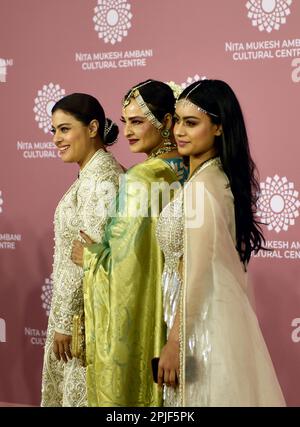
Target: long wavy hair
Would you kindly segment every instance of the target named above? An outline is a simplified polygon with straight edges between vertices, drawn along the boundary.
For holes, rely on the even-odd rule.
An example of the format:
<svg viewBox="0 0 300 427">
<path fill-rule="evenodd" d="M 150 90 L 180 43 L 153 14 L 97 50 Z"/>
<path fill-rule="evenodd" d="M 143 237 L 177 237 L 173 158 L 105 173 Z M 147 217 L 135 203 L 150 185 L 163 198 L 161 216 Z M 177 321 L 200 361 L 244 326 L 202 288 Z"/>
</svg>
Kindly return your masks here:
<svg viewBox="0 0 300 427">
<path fill-rule="evenodd" d="M 251 256 L 251 252 L 257 253 L 263 246 L 265 240 L 260 227 L 260 222 L 255 218 L 256 211 L 256 207 L 259 191 L 259 185 L 257 168 L 251 156 L 249 146 L 245 123 L 240 105 L 235 94 L 228 84 L 220 80 L 202 80 L 204 81 L 194 83 L 187 87 L 181 94 L 179 98 L 187 98 L 194 104 L 202 108 L 208 112 L 215 114 L 217 117 L 208 113 L 213 124 L 222 125 L 222 134 L 215 139 L 216 147 L 221 160 L 223 169 L 229 180 L 234 199 L 236 231 L 236 248 L 239 254 L 241 260 L 246 268 Z"/>
</svg>

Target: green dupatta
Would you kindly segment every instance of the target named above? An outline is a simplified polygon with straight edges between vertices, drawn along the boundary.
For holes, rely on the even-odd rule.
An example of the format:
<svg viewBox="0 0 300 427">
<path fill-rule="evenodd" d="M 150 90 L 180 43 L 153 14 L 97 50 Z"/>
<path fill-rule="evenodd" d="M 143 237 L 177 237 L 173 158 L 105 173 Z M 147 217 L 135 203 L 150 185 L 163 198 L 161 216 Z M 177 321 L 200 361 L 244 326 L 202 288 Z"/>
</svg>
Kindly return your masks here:
<svg viewBox="0 0 300 427">
<path fill-rule="evenodd" d="M 166 339 L 163 312 L 161 281 L 163 266 L 163 256 L 156 238 L 156 227 L 158 216 L 131 216 L 131 211 L 136 206 L 137 190 L 135 186 L 136 181 L 142 183 L 147 190 L 142 201 L 150 214 L 150 190 L 152 182 L 169 183 L 177 181 L 176 174 L 167 163 L 159 159 L 152 159 L 144 162 L 130 169 L 126 175 L 126 185 L 120 188 L 119 201 L 122 200 L 125 207 L 125 215 L 119 214 L 111 220 L 106 229 L 105 236 L 101 244 L 95 244 L 84 250 L 84 298 L 85 310 L 88 402 L 90 406 L 162 406 L 162 392 L 153 381 L 151 367 L 151 358 L 159 356 Z"/>
</svg>

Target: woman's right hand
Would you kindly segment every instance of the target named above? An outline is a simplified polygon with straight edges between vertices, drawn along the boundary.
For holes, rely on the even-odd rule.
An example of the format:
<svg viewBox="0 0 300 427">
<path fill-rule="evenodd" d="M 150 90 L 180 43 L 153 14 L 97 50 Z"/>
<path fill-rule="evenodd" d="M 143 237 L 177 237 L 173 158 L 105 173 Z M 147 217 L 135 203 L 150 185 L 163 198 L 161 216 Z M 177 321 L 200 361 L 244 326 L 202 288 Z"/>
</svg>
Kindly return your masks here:
<svg viewBox="0 0 300 427">
<path fill-rule="evenodd" d="M 174 323 L 170 331 L 167 343 L 163 348 L 161 352 L 160 357 L 158 368 L 158 383 L 161 387 L 164 383 L 166 386 L 170 386 L 174 388 L 178 386 L 179 382 L 180 360 L 180 342 L 179 338 L 180 320 L 180 316 L 178 311 L 175 317 Z"/>
<path fill-rule="evenodd" d="M 180 348 L 179 341 L 173 339 L 169 339 L 166 344 L 161 351 L 158 368 L 158 383 L 161 387 L 164 384 L 168 386 L 174 387 L 178 387 L 180 362 L 179 358 Z"/>
<path fill-rule="evenodd" d="M 68 362 L 68 358 L 72 360 L 71 347 L 72 336 L 55 332 L 53 342 L 53 351 L 55 355 L 56 359 L 60 361 L 61 359 L 66 363 Z"/>
</svg>

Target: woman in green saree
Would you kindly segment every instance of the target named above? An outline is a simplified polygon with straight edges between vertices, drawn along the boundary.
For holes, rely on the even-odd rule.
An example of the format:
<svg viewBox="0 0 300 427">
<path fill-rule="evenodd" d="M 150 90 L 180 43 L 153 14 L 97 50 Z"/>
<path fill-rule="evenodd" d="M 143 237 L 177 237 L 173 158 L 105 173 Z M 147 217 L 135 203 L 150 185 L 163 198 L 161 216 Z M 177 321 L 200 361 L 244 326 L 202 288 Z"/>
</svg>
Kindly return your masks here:
<svg viewBox="0 0 300 427">
<path fill-rule="evenodd" d="M 100 244 L 93 244 L 87 236 L 83 234 L 88 244 L 82 256 L 83 248 L 79 241 L 74 242 L 72 258 L 76 264 L 83 265 L 85 270 L 84 287 L 88 397 L 88 406 L 162 406 L 161 389 L 153 381 L 151 369 L 151 359 L 159 355 L 166 339 L 163 315 L 161 280 L 164 260 L 155 235 L 157 220 L 161 209 L 167 204 L 175 190 L 180 187 L 179 181 L 183 182 L 187 173 L 172 136 L 174 106 L 175 100 L 173 92 L 167 84 L 152 80 L 148 80 L 133 87 L 126 95 L 123 101 L 122 118 L 124 125 L 124 134 L 128 140 L 131 152 L 148 154 L 147 160 L 131 168 L 123 177 L 116 205 L 116 212 L 107 225 L 104 238 Z"/>
</svg>

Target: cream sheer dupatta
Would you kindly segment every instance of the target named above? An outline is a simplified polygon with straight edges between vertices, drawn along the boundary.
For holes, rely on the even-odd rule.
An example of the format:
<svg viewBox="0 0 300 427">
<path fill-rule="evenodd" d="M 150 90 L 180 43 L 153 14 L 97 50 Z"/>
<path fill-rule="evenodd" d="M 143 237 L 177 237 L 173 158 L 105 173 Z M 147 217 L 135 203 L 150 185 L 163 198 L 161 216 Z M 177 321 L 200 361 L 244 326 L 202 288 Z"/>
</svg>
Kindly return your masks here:
<svg viewBox="0 0 300 427">
<path fill-rule="evenodd" d="M 186 185 L 184 192 L 184 208 L 185 224 L 183 272 L 183 286 L 180 304 L 181 320 L 181 366 L 180 393 L 182 406 L 284 406 L 285 402 L 266 346 L 255 315 L 247 295 L 247 276 L 235 247 L 235 227 L 234 202 L 227 178 L 222 169 L 219 159 L 212 159 L 199 170 Z"/>
</svg>

